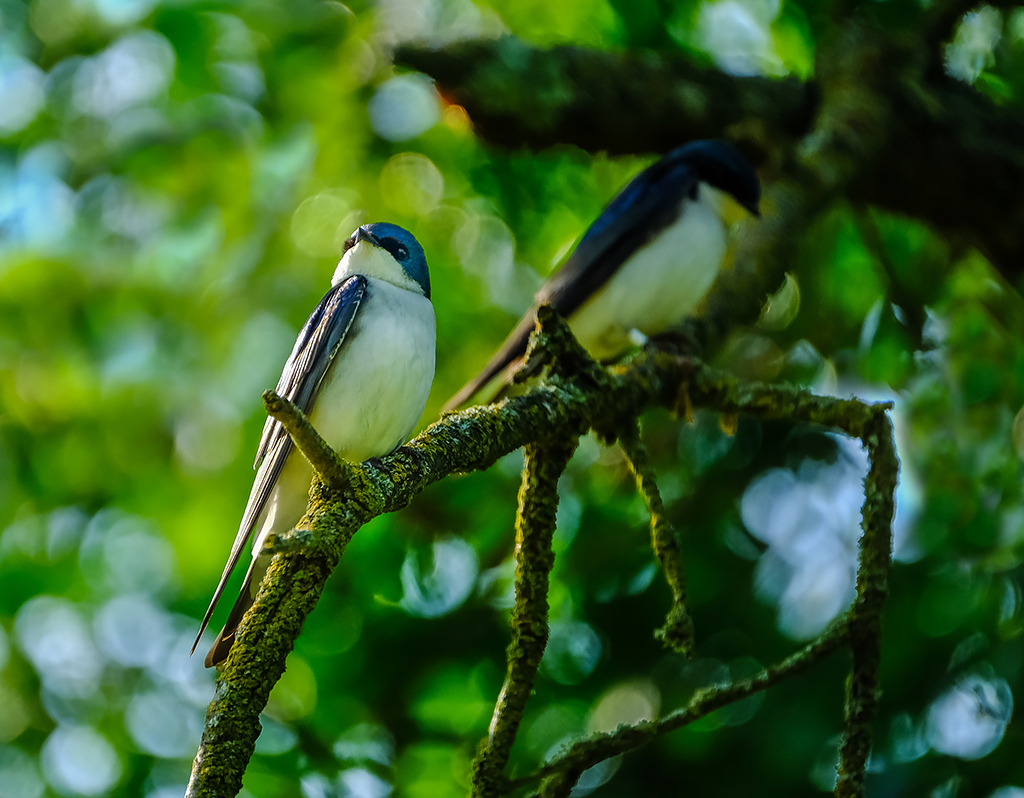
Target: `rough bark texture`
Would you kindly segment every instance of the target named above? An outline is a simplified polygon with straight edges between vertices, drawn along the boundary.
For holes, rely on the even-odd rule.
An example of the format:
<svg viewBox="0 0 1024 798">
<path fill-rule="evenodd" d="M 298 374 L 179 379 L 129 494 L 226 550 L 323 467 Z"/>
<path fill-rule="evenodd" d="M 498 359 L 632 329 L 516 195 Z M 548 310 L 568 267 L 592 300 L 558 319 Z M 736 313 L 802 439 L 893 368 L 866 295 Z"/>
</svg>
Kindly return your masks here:
<svg viewBox="0 0 1024 798">
<path fill-rule="evenodd" d="M 528 700 L 533 689 L 548 637 L 548 600 L 549 578 L 554 562 L 552 541 L 555 530 L 558 501 L 557 483 L 577 446 L 575 440 L 532 444 L 525 446 L 523 472 L 516 523 L 515 562 L 516 601 L 511 619 L 512 639 L 508 651 L 507 674 L 496 704 L 488 735 L 482 742 L 472 768 L 472 794 L 482 796 L 498 795 L 507 790 L 503 774 Z"/>
</svg>

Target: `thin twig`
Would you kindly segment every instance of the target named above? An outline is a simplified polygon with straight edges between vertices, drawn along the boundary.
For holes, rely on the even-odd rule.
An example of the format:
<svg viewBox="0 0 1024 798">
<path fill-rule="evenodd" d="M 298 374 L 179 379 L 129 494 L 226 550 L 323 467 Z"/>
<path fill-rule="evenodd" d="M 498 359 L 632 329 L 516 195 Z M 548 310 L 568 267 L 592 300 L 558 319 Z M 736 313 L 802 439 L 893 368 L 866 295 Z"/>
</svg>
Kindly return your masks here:
<svg viewBox="0 0 1024 798">
<path fill-rule="evenodd" d="M 310 462 L 320 479 L 326 484 L 340 490 L 349 484 L 349 466 L 323 439 L 300 408 L 286 398 L 279 395 L 273 390 L 268 389 L 262 395 L 263 403 L 267 413 L 282 425 L 301 454 Z"/>
<path fill-rule="evenodd" d="M 848 643 L 847 624 L 841 623 L 829 629 L 817 640 L 780 662 L 749 678 L 721 687 L 709 687 L 697 691 L 685 707 L 673 711 L 660 720 L 621 726 L 613 732 L 601 733 L 575 743 L 564 753 L 531 775 L 509 782 L 509 788 L 514 789 L 565 772 L 580 773 L 602 761 L 638 748 L 659 736 L 679 729 L 694 722 L 716 710 L 764 690 L 795 674 L 807 669 Z"/>
<path fill-rule="evenodd" d="M 669 648 L 688 657 L 692 654 L 694 643 L 694 631 L 693 622 L 686 604 L 687 595 L 685 574 L 682 567 L 681 556 L 674 530 L 667 516 L 647 450 L 641 440 L 638 425 L 634 423 L 618 438 L 634 476 L 638 490 L 643 498 L 650 516 L 651 542 L 655 556 L 659 562 L 672 595 L 672 602 L 664 625 L 655 632 L 655 637 L 660 640 Z"/>
</svg>

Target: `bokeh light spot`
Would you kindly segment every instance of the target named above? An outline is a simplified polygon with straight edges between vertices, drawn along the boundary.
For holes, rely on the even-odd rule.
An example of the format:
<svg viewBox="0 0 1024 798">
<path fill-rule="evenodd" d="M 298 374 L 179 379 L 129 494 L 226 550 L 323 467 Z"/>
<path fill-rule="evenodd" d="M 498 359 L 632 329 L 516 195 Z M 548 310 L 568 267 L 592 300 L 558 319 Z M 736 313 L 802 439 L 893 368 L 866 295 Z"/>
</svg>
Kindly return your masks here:
<svg viewBox="0 0 1024 798">
<path fill-rule="evenodd" d="M 36 65 L 24 59 L 11 56 L 0 57 L 0 138 L 20 131 L 34 120 L 42 107 L 44 100 L 44 74 Z"/>
<path fill-rule="evenodd" d="M 410 140 L 423 134 L 439 121 L 441 113 L 440 99 L 430 79 L 422 75 L 403 75 L 391 79 L 382 84 L 369 102 L 368 109 L 370 124 L 375 133 L 383 139 L 396 142 Z"/>
<path fill-rule="evenodd" d="M 90 727 L 74 727 L 60 726 L 44 742 L 41 756 L 44 773 L 49 784 L 58 792 L 66 796 L 98 796 L 107 792 L 119 781 L 122 771 L 122 766 L 115 750 L 106 738 Z"/>
<path fill-rule="evenodd" d="M 65 599 L 43 595 L 31 599 L 23 605 L 16 616 L 15 629 L 20 648 L 37 670 L 46 688 L 59 696 L 67 698 L 87 698 L 95 692 L 103 671 L 103 662 L 93 642 L 87 622 L 77 607 Z"/>
<path fill-rule="evenodd" d="M 592 627 L 582 621 L 560 621 L 551 624 L 548 643 L 545 649 L 542 664 L 543 671 L 553 680 L 561 684 L 577 684 L 584 680 L 593 671 L 600 659 L 602 648 L 601 640 Z"/>
<path fill-rule="evenodd" d="M 34 759 L 18 748 L 11 746 L 0 746 L 0 798 L 41 798 L 45 790 L 45 786 L 41 777 L 38 766 Z"/>
<path fill-rule="evenodd" d="M 966 760 L 980 759 L 990 753 L 1001 741 L 1012 715 L 1013 699 L 1009 684 L 1000 677 L 975 673 L 964 677 L 934 701 L 928 710 L 926 734 L 929 745 L 938 752 Z"/>
<path fill-rule="evenodd" d="M 196 748 L 199 742 L 203 725 L 203 713 L 198 708 L 183 702 L 172 694 L 161 691 L 150 691 L 138 694 L 130 701 L 125 713 L 125 724 L 135 744 L 144 752 L 163 758 L 187 758 Z"/>
<path fill-rule="evenodd" d="M 590 714 L 587 723 L 587 732 L 611 732 L 623 724 L 634 725 L 641 722 L 655 719 L 658 714 L 661 698 L 659 690 L 650 680 L 640 679 L 619 684 L 605 692 L 596 703 Z"/>
<path fill-rule="evenodd" d="M 383 168 L 380 178 L 381 194 L 386 204 L 400 213 L 410 215 L 423 215 L 433 210 L 439 205 L 444 193 L 444 178 L 440 171 L 429 158 L 417 153 L 406 152 L 392 157 Z"/>
<path fill-rule="evenodd" d="M 354 726 L 339 737 L 332 749 L 335 757 L 343 761 L 371 761 L 386 766 L 390 765 L 394 757 L 395 744 L 392 735 L 385 727 L 377 724 L 365 723 Z"/>
<path fill-rule="evenodd" d="M 478 559 L 475 549 L 467 542 L 459 538 L 445 538 L 434 543 L 432 547 L 433 564 L 429 573 L 422 572 L 416 552 L 410 551 L 404 560 L 401 571 L 403 594 L 400 604 L 410 614 L 428 618 L 438 617 L 453 611 L 463 604 L 473 590 L 478 571 Z"/>
</svg>

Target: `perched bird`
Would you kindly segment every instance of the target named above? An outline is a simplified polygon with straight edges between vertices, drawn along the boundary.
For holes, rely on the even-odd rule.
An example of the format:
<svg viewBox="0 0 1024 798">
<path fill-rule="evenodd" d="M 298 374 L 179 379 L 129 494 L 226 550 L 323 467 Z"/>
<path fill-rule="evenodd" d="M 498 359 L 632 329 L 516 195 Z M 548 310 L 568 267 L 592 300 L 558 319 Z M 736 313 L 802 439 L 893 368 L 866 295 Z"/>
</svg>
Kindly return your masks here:
<svg viewBox="0 0 1024 798">
<path fill-rule="evenodd" d="M 360 226 L 344 244 L 344 252 L 332 279 L 332 286 L 302 328 L 275 390 L 302 409 L 327 443 L 346 459 L 355 462 L 387 454 L 408 440 L 424 408 L 435 372 L 435 317 L 430 298 L 429 274 L 424 251 L 412 234 L 394 224 L 378 223 Z M 252 604 L 270 558 L 259 553 L 268 534 L 290 531 L 305 512 L 313 471 L 278 421 L 268 417 L 256 455 L 257 475 L 230 555 L 193 647 L 193 653 L 246 543 L 254 531 L 253 558 L 239 596 L 223 628 L 204 662 L 209 668 L 225 660 L 243 615 Z"/>
<path fill-rule="evenodd" d="M 467 384 L 447 404 L 445 410 L 460 406 L 501 374 L 503 384 L 511 378 L 525 352 L 537 305 L 550 304 L 567 320 L 575 336 L 596 359 L 609 362 L 627 351 L 634 330 L 653 337 L 680 322 L 699 305 L 717 276 L 726 251 L 727 231 L 725 218 L 734 204 L 759 217 L 760 183 L 748 160 L 730 143 L 710 140 L 693 142 L 677 148 L 636 176 L 612 201 L 586 232 L 571 256 L 537 293 L 535 306 L 521 320 L 481 373 Z"/>
</svg>

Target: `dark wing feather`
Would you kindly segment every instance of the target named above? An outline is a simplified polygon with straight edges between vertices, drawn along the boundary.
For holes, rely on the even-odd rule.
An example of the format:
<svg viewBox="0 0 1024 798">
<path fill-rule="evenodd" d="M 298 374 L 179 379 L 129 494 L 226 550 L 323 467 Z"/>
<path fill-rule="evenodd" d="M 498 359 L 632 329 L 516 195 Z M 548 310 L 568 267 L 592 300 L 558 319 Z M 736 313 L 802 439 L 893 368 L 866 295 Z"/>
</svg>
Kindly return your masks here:
<svg viewBox="0 0 1024 798">
<path fill-rule="evenodd" d="M 568 317 L 602 286 L 630 256 L 678 218 L 679 207 L 685 198 L 695 196 L 698 180 L 695 170 L 686 161 L 667 156 L 644 170 L 618 194 L 586 232 L 572 254 L 559 271 L 552 276 L 538 292 L 535 305 L 520 321 L 481 373 L 462 388 L 447 404 L 445 409 L 451 409 L 465 402 L 497 375 L 515 364 L 525 353 L 529 336 L 534 327 L 535 307 L 541 304 L 550 304 L 564 317 Z"/>
<path fill-rule="evenodd" d="M 331 288 L 307 320 L 285 365 L 276 390 L 278 394 L 290 400 L 306 413 L 310 412 L 324 376 L 344 341 L 366 292 L 367 279 L 359 274 Z M 252 533 L 267 503 L 292 448 L 292 441 L 278 420 L 268 417 L 259 446 L 256 462 L 259 468 L 240 527 L 221 578 L 203 620 L 193 648 L 193 652 L 224 590 L 229 577 Z"/>
</svg>

